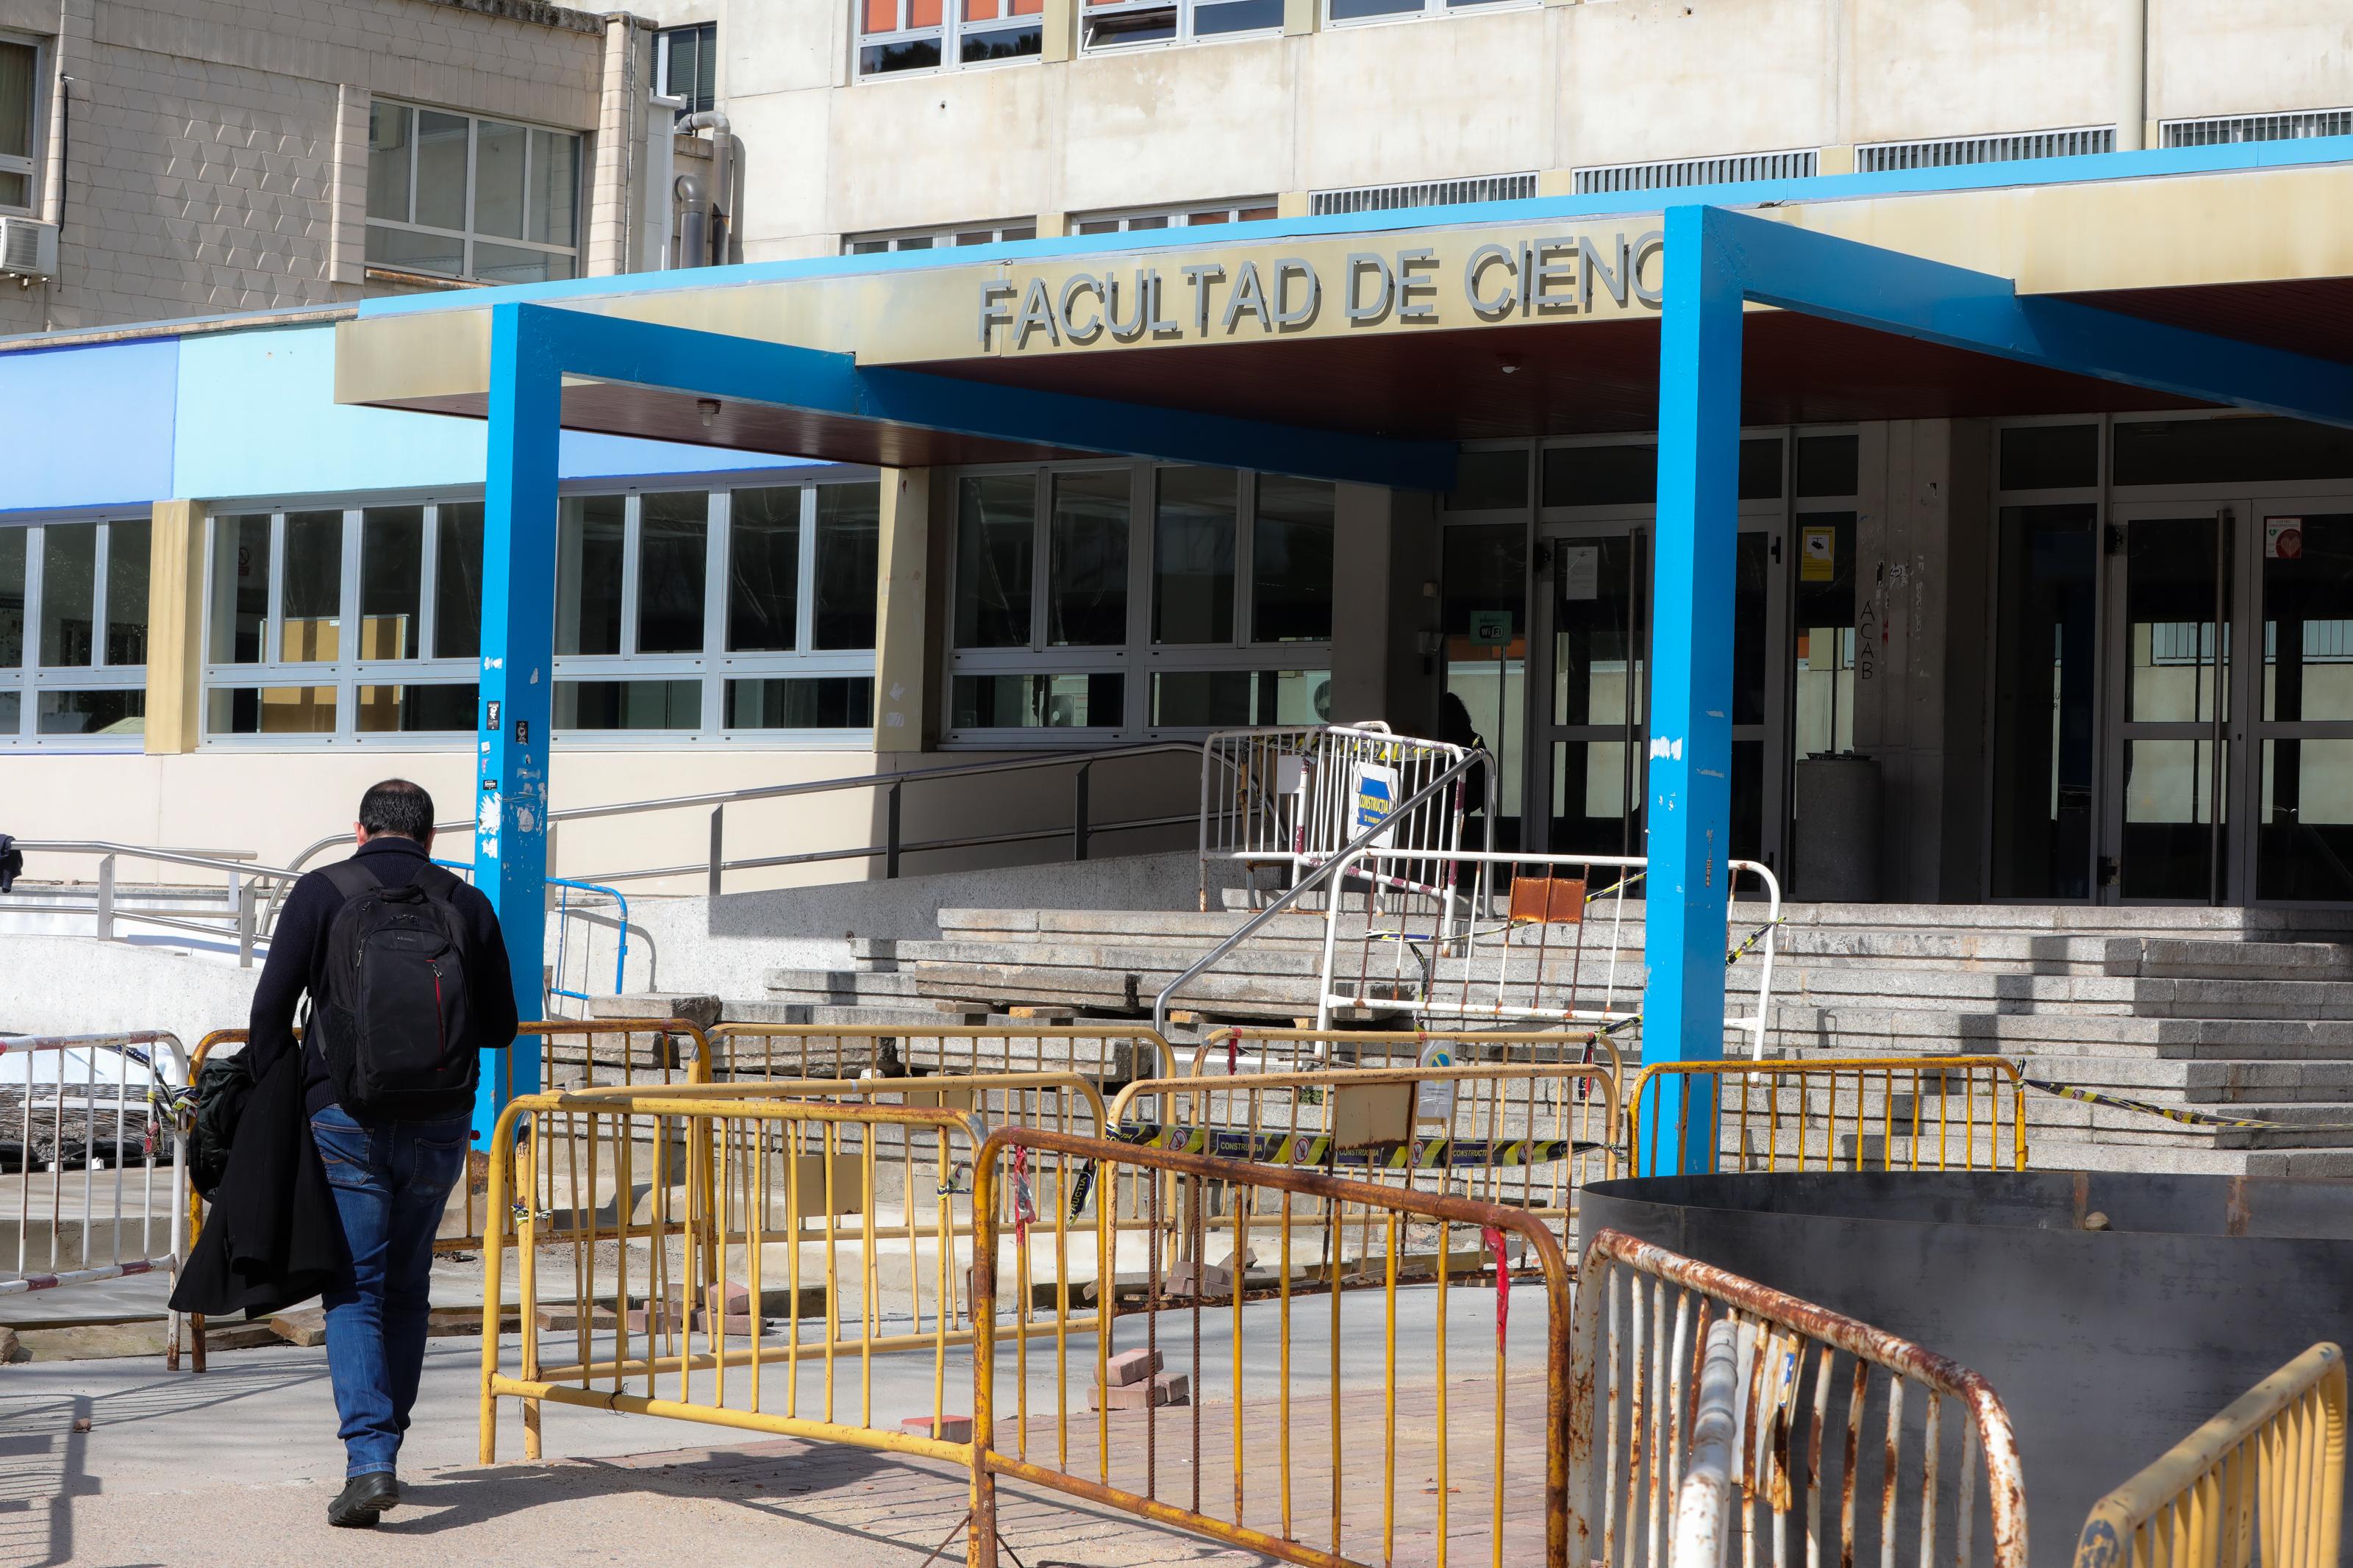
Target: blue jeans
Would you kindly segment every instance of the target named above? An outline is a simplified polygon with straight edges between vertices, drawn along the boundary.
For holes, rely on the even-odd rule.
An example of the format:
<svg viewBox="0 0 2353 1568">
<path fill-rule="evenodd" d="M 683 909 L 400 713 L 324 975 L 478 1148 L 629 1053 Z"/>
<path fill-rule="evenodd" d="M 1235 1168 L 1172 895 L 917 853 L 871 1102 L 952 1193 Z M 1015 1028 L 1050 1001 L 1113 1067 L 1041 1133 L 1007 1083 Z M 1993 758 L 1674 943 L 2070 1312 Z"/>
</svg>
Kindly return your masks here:
<svg viewBox="0 0 2353 1568">
<path fill-rule="evenodd" d="M 398 1452 L 418 1392 L 427 1331 L 432 1246 L 449 1193 L 464 1172 L 470 1136 L 470 1117 L 362 1126 L 339 1107 L 328 1107 L 311 1117 L 311 1131 L 332 1187 L 353 1264 L 352 1278 L 323 1296 L 329 1368 L 347 1456 L 347 1477 L 396 1470 Z"/>
</svg>

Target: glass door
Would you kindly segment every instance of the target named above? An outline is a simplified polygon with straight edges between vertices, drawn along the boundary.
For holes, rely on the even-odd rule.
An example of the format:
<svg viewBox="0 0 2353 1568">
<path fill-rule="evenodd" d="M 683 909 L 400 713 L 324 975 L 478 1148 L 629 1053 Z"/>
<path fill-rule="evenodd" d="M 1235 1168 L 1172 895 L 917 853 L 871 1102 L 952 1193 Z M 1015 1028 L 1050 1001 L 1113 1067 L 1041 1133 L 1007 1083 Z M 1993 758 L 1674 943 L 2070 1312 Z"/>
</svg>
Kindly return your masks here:
<svg viewBox="0 0 2353 1568">
<path fill-rule="evenodd" d="M 1600 524 L 1546 531 L 1539 602 L 1550 610 L 1545 642 L 1550 666 L 1548 700 L 1540 716 L 1539 764 L 1546 773 L 1538 799 L 1549 799 L 1546 848 L 1554 853 L 1640 854 L 1646 723 L 1650 533 L 1648 524 Z"/>
<path fill-rule="evenodd" d="M 1646 760 L 1651 523 L 1641 521 L 1546 525 L 1539 552 L 1537 653 L 1546 661 L 1540 687 L 1546 700 L 1534 718 L 1530 799 L 1547 801 L 1545 847 L 1554 853 L 1642 854 Z M 1773 738 L 1787 734 L 1784 670 L 1772 652 L 1788 645 L 1779 522 L 1745 527 L 1738 535 L 1735 590 L 1732 813 L 1733 857 L 1777 863 L 1780 839 L 1767 827 L 1782 820 L 1786 748 Z"/>
<path fill-rule="evenodd" d="M 2237 752 L 2233 727 L 2242 706 L 2233 689 L 2237 508 L 2119 509 L 2105 539 L 2111 605 L 2107 653 L 2110 679 L 2109 809 L 2100 875 L 2103 898 L 2110 901 L 2207 904 L 2238 900 L 2243 855 L 2234 853 L 2231 826 Z"/>
<path fill-rule="evenodd" d="M 2255 900 L 2353 902 L 2353 500 L 2336 500 L 2266 503 L 2251 510 L 2250 545 L 2260 603 L 2263 665 L 2257 733 L 2259 778 L 2250 781 L 2257 808 L 2252 826 Z"/>
</svg>

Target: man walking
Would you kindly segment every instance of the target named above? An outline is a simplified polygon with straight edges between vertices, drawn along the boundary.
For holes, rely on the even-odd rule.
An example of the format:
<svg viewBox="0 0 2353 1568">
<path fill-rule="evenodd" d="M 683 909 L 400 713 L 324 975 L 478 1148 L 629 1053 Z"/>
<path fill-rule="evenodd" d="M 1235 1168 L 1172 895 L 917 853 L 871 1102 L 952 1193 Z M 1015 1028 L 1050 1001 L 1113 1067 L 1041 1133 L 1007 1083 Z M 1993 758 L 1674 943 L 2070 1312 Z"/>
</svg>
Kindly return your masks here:
<svg viewBox="0 0 2353 1568">
<path fill-rule="evenodd" d="M 397 1500 L 396 1459 L 419 1387 L 426 1336 L 432 1246 L 451 1189 L 465 1173 L 480 1050 L 510 1045 L 519 1023 L 506 948 L 488 899 L 432 861 L 433 800 L 421 786 L 397 778 L 364 793 L 354 826 L 357 850 L 348 860 L 304 875 L 287 900 L 251 1008 L 248 1052 L 257 1080 L 287 1051 L 300 1049 L 307 1113 L 351 1257 L 350 1277 L 324 1293 L 328 1362 L 347 1458 L 347 1483 L 327 1510 L 332 1525 L 365 1529 Z M 301 1043 L 294 1039 L 298 999 L 308 1001 Z"/>
</svg>

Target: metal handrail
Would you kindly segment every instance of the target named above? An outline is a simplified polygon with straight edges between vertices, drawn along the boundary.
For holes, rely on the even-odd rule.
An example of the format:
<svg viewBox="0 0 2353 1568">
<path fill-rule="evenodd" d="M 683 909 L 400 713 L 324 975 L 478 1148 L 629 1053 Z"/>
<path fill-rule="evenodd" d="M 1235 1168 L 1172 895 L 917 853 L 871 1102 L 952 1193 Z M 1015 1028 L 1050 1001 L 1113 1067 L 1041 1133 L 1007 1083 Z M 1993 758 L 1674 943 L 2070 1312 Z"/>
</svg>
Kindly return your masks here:
<svg viewBox="0 0 2353 1568">
<path fill-rule="evenodd" d="M 885 858 L 888 876 L 897 877 L 899 857 L 908 853 L 984 847 L 1071 837 L 1078 858 L 1084 859 L 1087 838 L 1093 834 L 1172 826 L 1191 820 L 1189 816 L 1158 816 L 1092 825 L 1086 815 L 1087 771 L 1099 763 L 1171 752 L 1199 756 L 1202 747 L 1190 742 L 1160 742 L 1088 752 L 1060 752 L 891 773 L 881 773 L 554 810 L 546 816 L 551 830 L 568 822 L 705 806 L 712 807 L 712 852 L 702 863 L 645 868 L 596 871 L 585 879 L 607 883 L 705 873 L 714 897 L 724 871 L 776 868 L 851 858 Z M 902 844 L 898 839 L 900 790 L 905 784 L 1070 766 L 1082 770 L 1072 826 L 964 836 Z M 889 792 L 889 837 L 881 845 L 728 860 L 723 856 L 723 811 L 727 805 L 860 788 L 883 788 Z M 313 855 L 350 838 L 346 833 L 320 839 L 293 859 L 298 870 Z M 472 820 L 436 824 L 436 834 L 477 827 Z"/>
<path fill-rule="evenodd" d="M 216 870 L 238 877 L 292 879 L 301 874 L 296 870 L 261 866 L 246 851 L 224 851 L 210 855 L 104 841 L 73 840 L 41 840 L 18 838 L 14 841 L 14 848 L 27 853 L 118 855 L 131 858 Z"/>
<path fill-rule="evenodd" d="M 1386 832 L 1393 831 L 1392 818 L 1402 818 L 1482 761 L 1493 765 L 1493 757 L 1483 747 L 1471 750 L 1365 829 L 1330 858 L 1323 862 L 1171 981 L 1155 996 L 1154 1030 L 1166 1038 L 1169 1000 L 1179 989 L 1229 954 L 1279 914 L 1284 912 L 1322 882 L 1335 881 L 1338 870 Z M 1430 858 L 1446 858 L 1446 850 L 1431 850 Z"/>
</svg>

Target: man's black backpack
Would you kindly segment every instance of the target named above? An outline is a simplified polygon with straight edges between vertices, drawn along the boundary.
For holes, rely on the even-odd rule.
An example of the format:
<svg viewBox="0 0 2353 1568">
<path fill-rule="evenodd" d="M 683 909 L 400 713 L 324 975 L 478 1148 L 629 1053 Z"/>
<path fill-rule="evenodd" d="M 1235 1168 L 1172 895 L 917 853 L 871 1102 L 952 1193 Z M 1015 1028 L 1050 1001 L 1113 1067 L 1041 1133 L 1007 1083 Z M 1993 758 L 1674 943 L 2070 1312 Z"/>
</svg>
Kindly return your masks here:
<svg viewBox="0 0 2353 1568">
<path fill-rule="evenodd" d="M 427 863 L 406 888 L 385 888 L 356 857 L 322 869 L 345 899 L 330 926 L 321 994 L 313 997 L 308 1026 L 316 1032 L 341 1104 L 349 1111 L 399 1117 L 443 1115 L 472 1092 L 477 1066 L 465 961 L 466 924 L 451 896 L 461 883 L 446 869 Z"/>
</svg>

